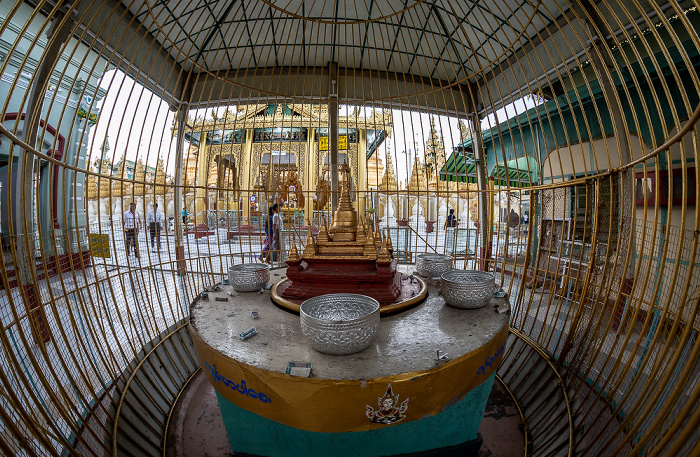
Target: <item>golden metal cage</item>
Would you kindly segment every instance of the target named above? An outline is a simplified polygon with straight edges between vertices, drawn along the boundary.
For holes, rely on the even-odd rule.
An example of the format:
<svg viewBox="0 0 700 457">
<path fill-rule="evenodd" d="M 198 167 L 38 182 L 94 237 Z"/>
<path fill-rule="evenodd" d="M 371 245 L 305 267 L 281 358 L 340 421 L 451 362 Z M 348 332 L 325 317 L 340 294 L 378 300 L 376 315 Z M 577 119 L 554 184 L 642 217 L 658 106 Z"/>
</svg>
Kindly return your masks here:
<svg viewBox="0 0 700 457">
<path fill-rule="evenodd" d="M 202 287 L 222 278 L 229 266 L 261 257 L 269 204 L 284 201 L 289 231 L 275 261 L 280 267 L 289 248 L 304 249 L 307 225 L 320 225 L 337 203 L 337 166 L 347 162 L 352 178 L 353 203 L 365 222 L 390 235 L 399 260 L 414 263 L 416 254 L 434 252 L 454 254 L 458 267 L 491 270 L 513 303 L 509 342 L 498 376 L 518 404 L 526 435 L 525 455 L 697 455 L 700 424 L 700 272 L 699 221 L 700 13 L 694 1 L 518 1 L 474 2 L 438 0 L 349 2 L 290 0 L 236 1 L 0 0 L 0 225 L 2 244 L 0 307 L 0 450 L 6 455 L 164 455 L 172 406 L 197 370 L 187 329 L 189 303 Z M 133 201 L 144 225 L 131 251 L 126 212 Z M 146 217 L 155 203 L 160 203 L 163 233 L 148 232 Z M 448 227 L 448 210 L 456 209 L 456 227 Z"/>
</svg>

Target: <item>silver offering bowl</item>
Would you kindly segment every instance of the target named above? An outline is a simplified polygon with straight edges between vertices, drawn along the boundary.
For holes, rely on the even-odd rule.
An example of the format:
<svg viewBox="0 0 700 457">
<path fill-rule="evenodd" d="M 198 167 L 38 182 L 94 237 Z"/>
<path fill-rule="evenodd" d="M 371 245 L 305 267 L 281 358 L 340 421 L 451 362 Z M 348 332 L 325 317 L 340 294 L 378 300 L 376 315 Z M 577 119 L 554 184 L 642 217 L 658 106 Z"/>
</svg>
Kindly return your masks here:
<svg viewBox="0 0 700 457">
<path fill-rule="evenodd" d="M 338 293 L 322 295 L 308 299 L 300 305 L 300 319 L 302 332 L 313 348 L 318 351 L 326 354 L 341 355 L 352 354 L 363 350 L 369 346 L 378 330 L 380 319 L 380 307 L 378 301 L 370 297 L 357 294 Z"/>
<path fill-rule="evenodd" d="M 495 278 L 493 274 L 487 272 L 472 270 L 452 270 L 441 275 L 441 294 L 447 304 L 456 308 L 473 309 L 484 307 L 488 304 L 493 296 L 495 289 Z"/>
<path fill-rule="evenodd" d="M 234 290 L 240 292 L 248 292 L 257 291 L 266 286 L 270 279 L 270 266 L 266 264 L 256 263 L 249 263 L 231 266 L 228 272 L 229 284 L 233 286 Z"/>
</svg>

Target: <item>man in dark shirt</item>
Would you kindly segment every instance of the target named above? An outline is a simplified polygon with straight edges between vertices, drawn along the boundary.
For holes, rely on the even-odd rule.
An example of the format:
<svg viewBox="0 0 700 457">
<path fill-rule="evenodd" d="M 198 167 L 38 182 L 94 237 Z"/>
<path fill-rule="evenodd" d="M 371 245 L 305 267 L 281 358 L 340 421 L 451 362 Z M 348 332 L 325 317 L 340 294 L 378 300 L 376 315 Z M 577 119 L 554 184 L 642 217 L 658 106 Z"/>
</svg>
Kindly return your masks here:
<svg viewBox="0 0 700 457">
<path fill-rule="evenodd" d="M 450 209 L 445 225 L 445 228 L 452 227 L 456 227 L 457 225 L 457 220 L 455 215 L 454 214 L 454 209 Z"/>
</svg>

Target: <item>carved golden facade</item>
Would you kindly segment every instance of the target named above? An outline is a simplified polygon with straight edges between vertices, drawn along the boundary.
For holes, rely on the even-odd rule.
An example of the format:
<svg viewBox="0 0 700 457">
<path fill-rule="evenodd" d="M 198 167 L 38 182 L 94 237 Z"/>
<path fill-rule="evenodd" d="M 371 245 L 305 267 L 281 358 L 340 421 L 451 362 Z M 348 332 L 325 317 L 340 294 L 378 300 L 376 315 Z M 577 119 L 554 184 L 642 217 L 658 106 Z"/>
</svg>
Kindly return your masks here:
<svg viewBox="0 0 700 457">
<path fill-rule="evenodd" d="M 212 202 L 210 192 L 205 199 L 197 195 L 195 212 L 207 209 L 223 208 L 222 203 L 227 202 L 227 209 L 240 209 L 244 220 L 273 202 L 283 203 L 287 208 L 306 209 L 308 203 L 314 201 L 313 209 L 326 209 L 330 201 L 330 178 L 323 175 L 329 162 L 328 109 L 326 105 L 296 104 L 244 104 L 218 112 L 213 111 L 204 118 L 188 119 L 184 136 L 196 150 L 195 185 L 218 188 L 216 202 Z M 369 188 L 366 152 L 370 146 L 376 148 L 392 131 L 392 116 L 390 110 L 374 110 L 364 118 L 356 111 L 347 116 L 339 116 L 338 164 L 347 162 L 352 179 L 356 187 L 350 191 Z M 366 204 L 364 194 L 353 202 L 357 209 L 364 208 Z M 222 174 L 220 157 L 224 158 L 232 165 Z M 189 175 L 191 155 L 185 165 Z M 375 165 L 371 172 L 378 177 Z"/>
</svg>

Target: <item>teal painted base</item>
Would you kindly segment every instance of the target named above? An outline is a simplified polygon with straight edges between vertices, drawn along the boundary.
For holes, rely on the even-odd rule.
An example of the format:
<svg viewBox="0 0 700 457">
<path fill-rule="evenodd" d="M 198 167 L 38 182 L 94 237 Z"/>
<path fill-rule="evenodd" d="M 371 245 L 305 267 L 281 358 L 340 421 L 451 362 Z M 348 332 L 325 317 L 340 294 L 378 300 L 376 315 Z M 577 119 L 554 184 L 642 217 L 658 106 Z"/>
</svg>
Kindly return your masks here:
<svg viewBox="0 0 700 457">
<path fill-rule="evenodd" d="M 218 402 L 233 452 L 264 456 L 358 456 L 382 456 L 408 454 L 453 446 L 475 440 L 495 377 L 495 372 L 486 381 L 469 392 L 463 399 L 435 416 L 364 432 L 330 433 L 312 432 L 294 428 L 262 417 L 236 406 L 217 393 Z M 365 409 L 361 408 L 362 415 Z"/>
</svg>

